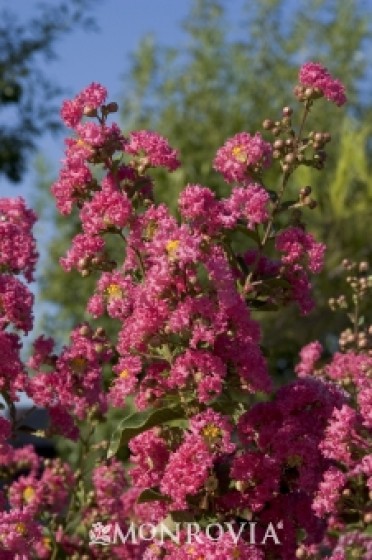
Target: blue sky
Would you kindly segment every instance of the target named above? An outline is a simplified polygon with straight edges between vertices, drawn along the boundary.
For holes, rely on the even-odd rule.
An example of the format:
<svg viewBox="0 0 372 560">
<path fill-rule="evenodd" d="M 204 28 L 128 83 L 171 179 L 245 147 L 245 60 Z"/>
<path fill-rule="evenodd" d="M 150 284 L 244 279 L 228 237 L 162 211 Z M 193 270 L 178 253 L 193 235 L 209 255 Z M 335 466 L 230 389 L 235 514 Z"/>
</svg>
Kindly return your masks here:
<svg viewBox="0 0 372 560">
<path fill-rule="evenodd" d="M 95 31 L 75 30 L 63 37 L 55 46 L 57 59 L 49 61 L 42 60 L 40 65 L 51 82 L 55 82 L 66 90 L 66 97 L 71 97 L 93 81 L 102 83 L 109 90 L 110 100 L 118 100 L 125 87 L 125 74 L 129 69 L 131 56 L 145 35 L 153 34 L 158 42 L 168 45 L 181 46 L 186 39 L 180 24 L 186 17 L 192 5 L 192 0 L 95 0 L 89 13 L 94 17 L 99 29 Z M 28 171 L 20 185 L 15 186 L 0 176 L 0 186 L 1 196 L 24 196 L 30 206 L 34 204 L 35 182 L 36 176 L 32 158 L 29 162 Z M 57 137 L 48 135 L 38 141 L 39 150 L 57 172 L 60 159 L 63 157 L 63 133 Z M 33 0 L 13 0 L 9 8 L 23 20 L 27 20 L 35 15 L 35 8 L 38 3 Z M 243 0 L 234 0 L 226 3 L 226 9 L 233 19 L 240 13 Z M 59 0 L 48 0 L 48 2 L 59 4 Z M 4 0 L 0 0 L 1 9 Z"/>
<path fill-rule="evenodd" d="M 108 88 L 111 99 L 117 99 L 125 86 L 124 76 L 129 67 L 131 55 L 146 34 L 153 33 L 162 43 L 182 45 L 183 34 L 179 24 L 189 10 L 191 2 L 186 0 L 176 2 L 171 0 L 103 0 L 92 3 L 92 13 L 99 27 L 98 31 L 86 31 L 78 29 L 65 36 L 54 46 L 58 59 L 50 61 L 42 61 L 40 65 L 51 82 L 55 81 L 67 91 L 67 96 L 73 96 L 84 87 L 93 81 L 100 82 Z M 29 165 L 29 171 L 20 185 L 16 187 L 1 177 L 1 196 L 24 196 L 30 204 L 33 200 L 33 189 L 35 182 L 35 175 L 31 158 Z M 48 135 L 39 142 L 39 149 L 56 169 L 63 154 L 63 133 L 57 137 L 52 138 Z M 25 20 L 34 15 L 37 2 L 26 0 L 13 0 L 10 8 Z M 56 0 L 48 0 L 52 3 Z"/>
</svg>

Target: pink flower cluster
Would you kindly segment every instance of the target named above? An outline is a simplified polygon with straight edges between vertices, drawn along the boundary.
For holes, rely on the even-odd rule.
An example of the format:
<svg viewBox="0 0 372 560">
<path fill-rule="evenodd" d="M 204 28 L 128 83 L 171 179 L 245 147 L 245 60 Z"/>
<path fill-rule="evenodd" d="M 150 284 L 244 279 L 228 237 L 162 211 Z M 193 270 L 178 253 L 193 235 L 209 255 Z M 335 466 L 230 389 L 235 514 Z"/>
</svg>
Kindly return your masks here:
<svg viewBox="0 0 372 560">
<path fill-rule="evenodd" d="M 276 238 L 276 249 L 285 254 L 280 258 L 285 268 L 284 278 L 288 281 L 292 289 L 292 295 L 294 300 L 298 302 L 301 310 L 304 314 L 308 313 L 313 308 L 314 304 L 311 293 L 311 286 L 309 278 L 309 272 L 319 273 L 323 266 L 325 249 L 325 245 L 315 241 L 314 237 L 300 228 L 292 226 L 280 232 Z"/>
<path fill-rule="evenodd" d="M 325 67 L 318 63 L 308 62 L 301 67 L 299 74 L 299 82 L 304 86 L 318 89 L 328 100 L 334 102 L 338 107 L 346 103 L 345 87 L 340 81 L 332 77 L 331 75 Z"/>
<path fill-rule="evenodd" d="M 259 132 L 252 136 L 247 132 L 242 132 L 229 139 L 217 152 L 216 156 L 213 163 L 214 169 L 222 174 L 224 178 L 228 183 L 235 182 L 243 182 L 269 166 L 271 162 L 272 148 L 271 144 L 263 140 Z"/>
<path fill-rule="evenodd" d="M 7 199 L 9 198 L 0 198 L 0 270 L 14 274 L 23 273 L 25 277 L 29 282 L 33 280 L 33 275 L 36 263 L 38 257 L 35 240 L 32 234 L 32 228 L 37 218 L 35 213 L 31 210 L 26 208 L 25 201 L 21 198 Z"/>
<path fill-rule="evenodd" d="M 93 83 L 79 93 L 74 99 L 65 101 L 63 103 L 61 111 L 61 116 L 64 123 L 71 128 L 75 128 L 81 120 L 84 114 L 86 114 L 93 110 L 97 109 L 105 102 L 107 95 L 107 90 L 102 85 L 93 82 Z"/>
<path fill-rule="evenodd" d="M 139 130 L 131 133 L 125 146 L 125 152 L 140 158 L 140 167 L 142 172 L 148 167 L 164 167 L 170 171 L 174 171 L 180 166 L 177 151 L 171 148 L 167 140 L 156 132 L 144 130 Z"/>
<path fill-rule="evenodd" d="M 69 343 L 56 352 L 54 339 L 38 336 L 26 367 L 34 372 L 30 378 L 20 356 L 20 337 L 6 328 L 31 331 L 33 296 L 15 275 L 22 273 L 31 281 L 37 254 L 31 232 L 35 217 L 21 199 L 12 202 L 0 198 L 0 353 L 4 361 L 0 375 L 0 390 L 11 413 L 10 419 L 0 418 L 0 468 L 8 483 L 0 492 L 0 558 L 107 557 L 105 550 L 87 544 L 93 524 L 119 522 L 124 532 L 130 523 L 157 523 L 191 513 L 204 527 L 195 543 L 181 542 L 126 543 L 111 545 L 109 557 L 133 559 L 272 559 L 291 560 L 303 553 L 318 560 L 321 547 L 330 543 L 326 528 L 343 529 L 345 504 L 355 491 L 358 504 L 372 487 L 372 461 L 366 440 L 371 420 L 370 356 L 358 352 L 336 353 L 328 365 L 322 365 L 322 346 L 316 341 L 301 349 L 297 380 L 274 391 L 261 343 L 261 330 L 250 309 L 297 302 L 305 314 L 312 308 L 310 275 L 322 269 L 325 248 L 300 226 L 283 226 L 282 207 L 265 186 L 263 171 L 271 165 L 272 146 L 258 134 L 238 133 L 218 149 L 213 165 L 233 187 L 228 196 L 220 198 L 208 187 L 189 183 L 179 197 L 179 220 L 164 204 L 155 204 L 150 168 L 161 167 L 173 172 L 180 165 L 177 151 L 158 133 L 142 130 L 123 135 L 117 125 L 106 123 L 116 104 L 105 105 L 107 93 L 103 86 L 93 83 L 62 107 L 62 118 L 76 136 L 67 140 L 62 170 L 52 189 L 60 213 L 69 214 L 76 205 L 82 225 L 61 263 L 66 271 L 77 269 L 83 277 L 93 274 L 98 279 L 86 309 L 95 320 L 105 315 L 114 322 L 117 335 L 110 340 L 102 328 L 83 323 L 72 330 Z M 42 463 L 31 449 L 13 450 L 8 441 L 20 427 L 13 408 L 20 391 L 26 391 L 38 407 L 46 408 L 50 419 L 46 433 L 80 441 L 79 469 L 75 472 L 60 460 Z M 213 541 L 204 530 L 209 519 L 230 520 L 238 531 L 242 519 L 250 518 L 257 527 L 257 543 L 269 522 L 283 528 L 281 543 L 266 543 L 265 548 L 250 542 L 247 529 L 235 543 L 230 532 Z M 341 106 L 344 88 L 321 66 L 310 62 L 300 70 L 301 87 L 313 88 L 311 100 L 324 95 Z M 121 421 L 111 442 L 100 440 L 99 424 L 105 421 L 109 406 L 123 409 L 135 405 L 136 412 Z M 360 535 L 350 535 L 349 540 L 368 552 L 368 548 Z M 349 546 L 339 538 L 334 560 Z M 95 463 L 90 474 L 86 470 L 84 453 Z M 119 448 L 128 465 L 113 456 Z M 266 242 L 274 239 L 268 256 Z M 237 231 L 242 239 L 237 250 Z"/>
</svg>

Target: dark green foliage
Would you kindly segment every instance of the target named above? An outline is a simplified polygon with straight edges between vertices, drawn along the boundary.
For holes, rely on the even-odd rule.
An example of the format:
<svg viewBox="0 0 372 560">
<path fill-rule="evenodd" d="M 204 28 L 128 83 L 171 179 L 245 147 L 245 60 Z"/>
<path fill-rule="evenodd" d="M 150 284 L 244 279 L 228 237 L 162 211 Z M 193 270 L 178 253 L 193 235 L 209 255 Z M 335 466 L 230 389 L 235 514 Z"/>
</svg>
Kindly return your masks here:
<svg viewBox="0 0 372 560">
<path fill-rule="evenodd" d="M 93 0 L 68 0 L 64 2 L 39 4 L 35 6 L 34 16 L 27 21 L 10 5 L 0 10 L 0 117 L 1 121 L 0 134 L 0 172 L 13 182 L 20 182 L 26 169 L 27 157 L 35 146 L 35 142 L 38 136 L 47 131 L 54 131 L 60 126 L 55 98 L 61 92 L 61 88 L 50 82 L 40 63 L 42 58 L 49 60 L 55 56 L 54 47 L 59 38 L 77 26 L 92 26 L 92 19 L 85 16 L 85 9 Z"/>
</svg>

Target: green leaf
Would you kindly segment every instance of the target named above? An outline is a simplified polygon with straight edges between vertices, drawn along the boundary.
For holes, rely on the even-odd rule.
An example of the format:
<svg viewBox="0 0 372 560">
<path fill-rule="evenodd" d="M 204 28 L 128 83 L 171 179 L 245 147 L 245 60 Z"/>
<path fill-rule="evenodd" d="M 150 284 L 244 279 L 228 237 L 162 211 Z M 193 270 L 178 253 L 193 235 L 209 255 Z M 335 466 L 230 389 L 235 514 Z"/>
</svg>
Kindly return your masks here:
<svg viewBox="0 0 372 560">
<path fill-rule="evenodd" d="M 172 501 L 168 497 L 162 494 L 155 488 L 148 488 L 150 489 L 145 489 L 139 496 L 137 500 L 137 503 L 143 503 L 155 501 L 163 501 L 167 502 Z"/>
<path fill-rule="evenodd" d="M 151 409 L 132 413 L 121 421 L 113 432 L 107 456 L 109 458 L 113 457 L 121 447 L 125 446 L 133 437 L 153 427 L 174 420 L 184 418 L 184 411 L 179 407 L 172 408 L 168 406 L 167 408 Z"/>
</svg>

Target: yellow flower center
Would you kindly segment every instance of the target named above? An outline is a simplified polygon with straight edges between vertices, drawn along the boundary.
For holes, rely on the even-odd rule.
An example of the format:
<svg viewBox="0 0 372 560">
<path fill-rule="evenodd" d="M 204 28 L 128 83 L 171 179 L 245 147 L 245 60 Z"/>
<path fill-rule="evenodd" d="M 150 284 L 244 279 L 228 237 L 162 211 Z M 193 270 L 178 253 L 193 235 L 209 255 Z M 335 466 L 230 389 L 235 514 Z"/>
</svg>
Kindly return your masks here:
<svg viewBox="0 0 372 560">
<path fill-rule="evenodd" d="M 292 468 L 293 467 L 297 467 L 301 465 L 302 461 L 301 457 L 298 455 L 292 455 L 287 458 L 287 463 L 288 467 Z"/>
<path fill-rule="evenodd" d="M 237 559 L 240 558 L 240 553 L 238 549 L 234 549 L 233 552 L 233 559 Z"/>
<path fill-rule="evenodd" d="M 237 161 L 243 163 L 245 163 L 247 160 L 247 155 L 245 151 L 244 147 L 240 146 L 235 146 L 232 150 L 232 154 Z"/>
<path fill-rule="evenodd" d="M 128 377 L 129 375 L 129 371 L 125 369 L 124 370 L 120 372 L 119 376 L 120 378 L 124 378 L 124 379 Z"/>
<path fill-rule="evenodd" d="M 82 138 L 78 138 L 77 142 L 76 143 L 77 146 L 84 147 L 88 147 L 88 145 Z"/>
<path fill-rule="evenodd" d="M 47 536 L 44 536 L 42 540 L 43 543 L 45 547 L 49 550 L 51 549 L 51 538 Z"/>
<path fill-rule="evenodd" d="M 35 490 L 33 487 L 29 486 L 28 486 L 24 489 L 23 494 L 23 498 L 25 502 L 29 503 L 33 498 L 35 494 Z"/>
<path fill-rule="evenodd" d="M 173 258 L 176 254 L 180 244 L 180 241 L 176 239 L 175 240 L 171 240 L 167 242 L 166 246 L 166 250 L 169 256 L 169 257 Z"/>
<path fill-rule="evenodd" d="M 87 362 L 86 358 L 82 357 L 74 357 L 70 362 L 70 364 L 73 370 L 77 373 L 82 373 L 85 369 Z"/>
<path fill-rule="evenodd" d="M 118 299 L 122 297 L 123 293 L 122 289 L 118 284 L 112 283 L 106 289 L 106 293 L 108 298 L 111 299 Z"/>
<path fill-rule="evenodd" d="M 15 525 L 15 529 L 18 534 L 23 535 L 26 533 L 26 525 L 24 523 L 20 522 Z"/>
<path fill-rule="evenodd" d="M 152 220 L 150 220 L 148 224 L 146 226 L 144 232 L 144 236 L 146 240 L 151 240 L 155 233 L 158 227 L 156 222 Z"/>
<path fill-rule="evenodd" d="M 215 425 L 211 424 L 209 424 L 204 427 L 202 431 L 204 436 L 208 438 L 209 439 L 215 439 L 219 437 L 221 435 L 221 431 L 219 427 Z"/>
</svg>

